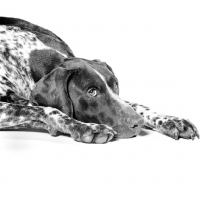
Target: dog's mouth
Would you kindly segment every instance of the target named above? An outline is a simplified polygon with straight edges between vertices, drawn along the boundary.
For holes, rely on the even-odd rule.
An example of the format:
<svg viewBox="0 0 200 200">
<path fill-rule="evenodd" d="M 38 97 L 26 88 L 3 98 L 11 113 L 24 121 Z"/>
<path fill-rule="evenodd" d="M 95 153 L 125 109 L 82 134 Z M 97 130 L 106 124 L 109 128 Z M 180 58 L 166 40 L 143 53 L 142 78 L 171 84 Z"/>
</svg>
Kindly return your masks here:
<svg viewBox="0 0 200 200">
<path fill-rule="evenodd" d="M 134 125 L 131 127 L 129 128 L 134 129 L 138 127 L 138 124 Z"/>
</svg>

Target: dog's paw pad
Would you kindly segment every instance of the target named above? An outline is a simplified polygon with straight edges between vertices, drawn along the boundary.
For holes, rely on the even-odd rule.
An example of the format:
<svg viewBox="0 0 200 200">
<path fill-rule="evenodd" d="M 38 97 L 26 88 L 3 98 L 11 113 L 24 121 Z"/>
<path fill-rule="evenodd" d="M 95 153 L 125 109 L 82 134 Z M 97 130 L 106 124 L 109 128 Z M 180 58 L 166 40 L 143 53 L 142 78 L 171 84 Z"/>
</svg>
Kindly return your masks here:
<svg viewBox="0 0 200 200">
<path fill-rule="evenodd" d="M 86 132 L 81 136 L 81 141 L 87 143 L 92 143 L 94 137 L 94 133 L 93 135 L 91 130 L 90 130 Z"/>
<path fill-rule="evenodd" d="M 94 137 L 93 142 L 96 143 L 100 144 L 105 143 L 113 139 L 113 138 L 117 133 L 110 127 L 106 125 L 100 124 L 95 124 L 93 125 L 92 126 L 92 127 L 94 131 L 93 134 L 94 132 Z"/>
<path fill-rule="evenodd" d="M 98 144 L 106 143 L 108 141 L 109 135 L 108 134 L 100 133 L 96 135 L 95 134 L 94 142 Z"/>
<path fill-rule="evenodd" d="M 93 143 L 102 144 L 107 142 L 111 140 L 117 133 L 111 128 L 105 125 L 101 124 L 88 124 L 88 125 L 87 129 L 81 134 L 81 137 L 80 134 L 79 135 L 80 137 L 75 137 L 74 139 L 77 141 L 88 143 Z"/>
</svg>

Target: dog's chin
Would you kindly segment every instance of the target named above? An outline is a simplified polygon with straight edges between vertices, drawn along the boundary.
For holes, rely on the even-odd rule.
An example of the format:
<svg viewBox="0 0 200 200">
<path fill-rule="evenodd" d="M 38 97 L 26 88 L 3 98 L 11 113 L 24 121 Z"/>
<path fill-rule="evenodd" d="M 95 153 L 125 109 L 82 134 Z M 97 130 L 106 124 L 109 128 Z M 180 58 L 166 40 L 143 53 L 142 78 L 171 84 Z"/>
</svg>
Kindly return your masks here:
<svg viewBox="0 0 200 200">
<path fill-rule="evenodd" d="M 130 138 L 136 136 L 140 133 L 141 129 L 141 125 L 136 126 L 138 127 L 130 128 L 126 126 L 120 125 L 116 126 L 112 128 L 117 132 L 117 135 L 114 137 L 119 138 Z"/>
</svg>

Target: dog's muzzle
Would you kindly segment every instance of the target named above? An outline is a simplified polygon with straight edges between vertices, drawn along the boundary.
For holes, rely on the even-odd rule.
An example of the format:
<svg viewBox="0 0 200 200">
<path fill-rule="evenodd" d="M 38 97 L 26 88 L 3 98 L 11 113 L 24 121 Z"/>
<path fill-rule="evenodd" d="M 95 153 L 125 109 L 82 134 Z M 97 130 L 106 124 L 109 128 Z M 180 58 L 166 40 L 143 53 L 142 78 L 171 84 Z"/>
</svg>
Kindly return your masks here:
<svg viewBox="0 0 200 200">
<path fill-rule="evenodd" d="M 129 138 L 135 136 L 139 134 L 141 130 L 141 128 L 144 122 L 144 119 L 136 112 L 134 110 L 131 106 L 127 105 L 122 107 L 124 108 L 122 109 L 118 112 L 118 122 L 113 128 L 118 134 L 115 136 L 118 138 Z"/>
</svg>

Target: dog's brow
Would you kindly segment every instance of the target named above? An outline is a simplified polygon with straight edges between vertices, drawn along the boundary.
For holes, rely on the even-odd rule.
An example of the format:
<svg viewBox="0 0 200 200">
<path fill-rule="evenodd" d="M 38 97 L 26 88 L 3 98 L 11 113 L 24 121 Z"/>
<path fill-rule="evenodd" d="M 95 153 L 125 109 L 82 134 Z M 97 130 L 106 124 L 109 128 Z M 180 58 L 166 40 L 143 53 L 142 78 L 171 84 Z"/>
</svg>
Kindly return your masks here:
<svg viewBox="0 0 200 200">
<path fill-rule="evenodd" d="M 94 69 L 94 71 L 97 72 L 95 73 L 99 75 L 99 76 L 103 81 L 106 85 L 107 88 L 108 86 L 106 80 L 103 76 L 104 75 L 101 75 L 98 71 Z"/>
</svg>

